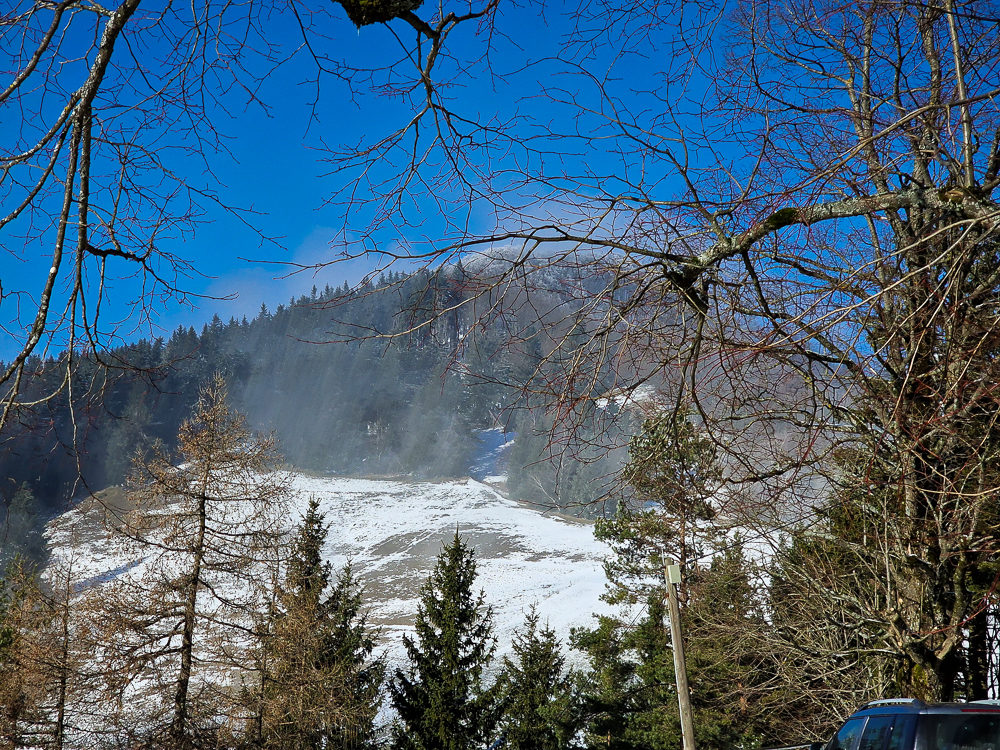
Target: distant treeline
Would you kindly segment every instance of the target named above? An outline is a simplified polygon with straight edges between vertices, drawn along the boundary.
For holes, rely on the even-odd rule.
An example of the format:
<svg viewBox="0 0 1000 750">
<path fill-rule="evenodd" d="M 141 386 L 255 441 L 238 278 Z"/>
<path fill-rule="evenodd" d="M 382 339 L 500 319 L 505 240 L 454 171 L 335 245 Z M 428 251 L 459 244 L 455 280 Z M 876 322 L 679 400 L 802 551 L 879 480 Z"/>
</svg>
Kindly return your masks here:
<svg viewBox="0 0 1000 750">
<path fill-rule="evenodd" d="M 37 558 L 39 529 L 44 520 L 66 508 L 69 500 L 122 482 L 136 453 L 158 442 L 171 449 L 181 420 L 190 412 L 199 391 L 216 372 L 228 382 L 232 401 L 255 428 L 277 432 L 287 461 L 297 468 L 325 473 L 465 477 L 481 446 L 480 433 L 501 424 L 515 439 L 508 466 L 510 492 L 518 499 L 583 515 L 601 514 L 604 507 L 595 504 L 622 461 L 623 449 L 608 455 L 603 447 L 554 448 L 550 444 L 551 417 L 524 395 L 532 378 L 557 361 L 539 366 L 553 339 L 543 323 L 514 326 L 499 318 L 490 326 L 459 305 L 473 293 L 460 265 L 435 273 L 387 274 L 367 286 L 317 289 L 271 311 L 263 304 L 255 318 L 224 321 L 217 315 L 199 331 L 181 326 L 165 338 L 140 339 L 99 360 L 83 354 L 74 367 L 74 388 L 58 392 L 53 382 L 65 376 L 64 359 L 33 362 L 32 386 L 40 398 L 55 390 L 58 395 L 21 414 L 19 423 L 4 434 L 0 458 L 0 524 L 5 524 L 1 559 L 19 551 Z M 593 437 L 623 445 L 622 426 L 611 427 L 602 409 L 584 417 L 583 444 Z"/>
</svg>

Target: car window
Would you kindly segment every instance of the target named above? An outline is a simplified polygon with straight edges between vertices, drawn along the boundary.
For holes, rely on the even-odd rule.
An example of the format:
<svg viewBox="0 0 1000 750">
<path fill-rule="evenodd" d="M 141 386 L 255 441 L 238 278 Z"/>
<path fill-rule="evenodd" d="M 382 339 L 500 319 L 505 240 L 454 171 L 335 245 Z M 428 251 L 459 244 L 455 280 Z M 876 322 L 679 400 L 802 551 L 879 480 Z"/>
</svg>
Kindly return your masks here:
<svg viewBox="0 0 1000 750">
<path fill-rule="evenodd" d="M 912 738 L 913 728 L 916 722 L 916 717 L 912 715 L 897 715 L 891 730 L 888 743 L 886 750 L 911 750 L 913 741 Z"/>
<path fill-rule="evenodd" d="M 894 716 L 873 716 L 869 718 L 864 730 L 858 750 L 881 750 L 885 747 L 886 741 L 891 732 L 894 720 Z"/>
<path fill-rule="evenodd" d="M 827 746 L 826 750 L 855 750 L 855 746 L 860 735 L 864 724 L 864 718 L 853 718 L 848 720 L 831 740 Z"/>
<path fill-rule="evenodd" d="M 923 746 L 925 750 L 1000 750 L 1000 714 L 970 714 L 964 713 L 956 715 L 929 715 L 924 717 L 923 738 Z"/>
</svg>

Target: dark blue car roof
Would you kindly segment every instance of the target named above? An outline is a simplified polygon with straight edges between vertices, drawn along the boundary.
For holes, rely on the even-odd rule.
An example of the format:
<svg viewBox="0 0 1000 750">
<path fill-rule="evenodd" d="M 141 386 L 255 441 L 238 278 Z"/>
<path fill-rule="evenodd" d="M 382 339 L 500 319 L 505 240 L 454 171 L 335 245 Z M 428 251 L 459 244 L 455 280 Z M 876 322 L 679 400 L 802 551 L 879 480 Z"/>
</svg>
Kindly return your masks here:
<svg viewBox="0 0 1000 750">
<path fill-rule="evenodd" d="M 1000 713 L 1000 701 L 980 701 L 965 703 L 927 703 L 918 699 L 890 699 L 870 702 L 860 707 L 852 716 L 863 716 L 893 714 L 946 714 L 969 713 Z"/>
</svg>

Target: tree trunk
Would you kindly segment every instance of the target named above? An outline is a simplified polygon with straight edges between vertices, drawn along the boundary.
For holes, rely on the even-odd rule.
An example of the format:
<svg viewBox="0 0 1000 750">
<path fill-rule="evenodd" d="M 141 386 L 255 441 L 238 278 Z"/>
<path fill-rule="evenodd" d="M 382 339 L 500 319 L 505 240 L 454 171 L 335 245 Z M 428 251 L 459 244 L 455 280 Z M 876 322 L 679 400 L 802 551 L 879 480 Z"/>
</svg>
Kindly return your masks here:
<svg viewBox="0 0 1000 750">
<path fill-rule="evenodd" d="M 187 580 L 188 590 L 185 604 L 181 653 L 181 662 L 176 691 L 174 716 L 171 734 L 177 747 L 187 748 L 191 743 L 187 732 L 189 721 L 187 699 L 193 661 L 193 636 L 195 627 L 197 595 L 199 587 L 203 559 L 207 514 L 205 492 L 203 492 L 198 508 L 198 518 L 199 526 L 194 549 L 194 560 L 192 570 Z M 206 472 L 202 489 L 207 490 L 208 477 Z"/>
<path fill-rule="evenodd" d="M 67 585 L 66 600 L 62 603 L 61 622 L 61 647 L 59 655 L 58 669 L 59 679 L 56 710 L 56 722 L 53 741 L 53 750 L 63 750 L 65 735 L 65 719 L 67 700 L 70 664 L 69 663 L 69 653 L 70 633 L 69 624 L 70 614 L 69 589 Z"/>
<path fill-rule="evenodd" d="M 966 700 L 983 700 L 989 698 L 988 683 L 988 610 L 985 608 L 969 620 L 967 653 L 966 662 Z"/>
</svg>

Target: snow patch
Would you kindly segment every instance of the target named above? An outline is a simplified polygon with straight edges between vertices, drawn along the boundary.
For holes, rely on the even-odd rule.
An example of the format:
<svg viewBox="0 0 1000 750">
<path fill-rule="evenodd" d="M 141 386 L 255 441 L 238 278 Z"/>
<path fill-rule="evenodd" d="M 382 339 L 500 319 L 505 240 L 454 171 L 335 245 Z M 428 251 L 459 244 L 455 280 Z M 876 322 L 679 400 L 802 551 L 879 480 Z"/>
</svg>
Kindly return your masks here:
<svg viewBox="0 0 1000 750">
<path fill-rule="evenodd" d="M 457 531 L 476 551 L 479 584 L 495 614 L 498 656 L 510 653 L 512 637 L 533 604 L 566 646 L 571 627 L 592 625 L 594 614 L 612 614 L 612 608 L 600 600 L 605 584 L 603 562 L 609 547 L 594 538 L 590 523 L 546 515 L 508 499 L 487 484 L 474 480 L 431 483 L 333 477 L 316 477 L 292 474 L 293 494 L 286 508 L 288 528 L 296 525 L 314 496 L 331 527 L 323 557 L 338 567 L 350 561 L 363 585 L 372 623 L 382 628 L 381 642 L 392 664 L 404 662 L 403 635 L 412 632 L 420 591 L 443 545 Z M 99 525 L 94 504 L 84 503 L 52 522 L 47 530 L 54 558 L 74 556 L 74 572 L 91 586 L 143 572 L 143 560 L 130 559 Z"/>
</svg>

